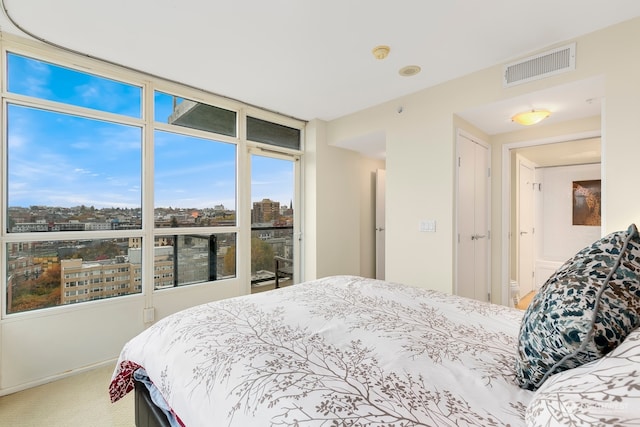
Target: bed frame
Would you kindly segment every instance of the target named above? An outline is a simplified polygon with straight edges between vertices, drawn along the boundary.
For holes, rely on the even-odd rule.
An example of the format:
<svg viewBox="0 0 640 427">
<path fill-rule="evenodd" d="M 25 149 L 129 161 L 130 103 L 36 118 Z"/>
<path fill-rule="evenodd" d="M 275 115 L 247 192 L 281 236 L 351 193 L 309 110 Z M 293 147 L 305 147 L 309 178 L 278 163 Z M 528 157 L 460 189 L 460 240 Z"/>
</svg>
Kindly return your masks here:
<svg viewBox="0 0 640 427">
<path fill-rule="evenodd" d="M 145 385 L 135 380 L 135 423 L 136 427 L 170 427 L 170 424 L 167 418 L 161 410 L 152 401 L 150 395 Z"/>
</svg>

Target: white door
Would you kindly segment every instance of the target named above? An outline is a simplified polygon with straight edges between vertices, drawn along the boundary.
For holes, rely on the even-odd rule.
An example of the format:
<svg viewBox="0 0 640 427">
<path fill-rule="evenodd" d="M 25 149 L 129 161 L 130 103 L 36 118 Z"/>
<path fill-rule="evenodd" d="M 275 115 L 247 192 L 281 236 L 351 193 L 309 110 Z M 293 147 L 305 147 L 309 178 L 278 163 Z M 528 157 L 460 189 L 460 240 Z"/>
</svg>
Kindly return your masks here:
<svg viewBox="0 0 640 427">
<path fill-rule="evenodd" d="M 534 199 L 535 173 L 534 166 L 518 156 L 518 185 L 517 204 L 518 208 L 517 213 L 517 244 L 518 262 L 517 279 L 519 286 L 519 292 L 522 297 L 534 289 Z"/>
<path fill-rule="evenodd" d="M 376 190 L 375 188 L 376 198 L 375 202 L 376 206 L 375 218 L 376 262 L 376 279 L 385 280 L 385 204 L 386 182 L 386 171 L 379 168 L 376 172 Z"/>
<path fill-rule="evenodd" d="M 490 300 L 489 287 L 489 276 L 490 232 L 489 228 L 490 216 L 489 212 L 490 200 L 490 154 L 489 147 L 479 141 L 475 141 L 460 133 L 457 142 L 458 157 L 457 226 L 458 233 L 457 246 L 456 291 L 458 295 L 485 301 Z"/>
</svg>

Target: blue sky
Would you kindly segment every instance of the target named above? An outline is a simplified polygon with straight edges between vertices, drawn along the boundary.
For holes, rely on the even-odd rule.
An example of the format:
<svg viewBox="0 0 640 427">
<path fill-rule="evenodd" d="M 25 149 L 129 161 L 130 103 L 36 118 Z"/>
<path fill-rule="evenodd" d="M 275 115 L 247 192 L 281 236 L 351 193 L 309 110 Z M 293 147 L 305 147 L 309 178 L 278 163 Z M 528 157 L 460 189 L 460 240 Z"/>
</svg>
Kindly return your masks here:
<svg viewBox="0 0 640 427">
<path fill-rule="evenodd" d="M 83 205 L 97 207 L 140 207 L 142 194 L 142 128 L 133 124 L 116 123 L 54 112 L 23 105 L 10 104 L 7 111 L 8 123 L 8 206 L 23 206 L 40 205 L 69 207 Z M 154 133 L 155 207 L 207 208 L 222 204 L 229 209 L 235 209 L 236 175 L 236 145 L 157 130 Z M 138 87 L 11 54 L 8 58 L 9 92 L 135 118 L 142 116 L 142 90 Z M 288 205 L 293 197 L 293 162 L 252 155 L 252 202 L 268 198 Z M 172 110 L 173 97 L 157 92 L 155 98 L 156 117 L 167 117 Z"/>
</svg>

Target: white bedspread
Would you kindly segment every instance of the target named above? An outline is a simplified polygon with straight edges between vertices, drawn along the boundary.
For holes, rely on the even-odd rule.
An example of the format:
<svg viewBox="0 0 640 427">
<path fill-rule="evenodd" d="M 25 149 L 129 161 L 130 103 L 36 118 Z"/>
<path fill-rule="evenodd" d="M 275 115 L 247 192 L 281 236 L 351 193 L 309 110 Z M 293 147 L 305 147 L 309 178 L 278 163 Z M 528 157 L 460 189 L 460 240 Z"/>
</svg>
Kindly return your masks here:
<svg viewBox="0 0 640 427">
<path fill-rule="evenodd" d="M 200 305 L 163 319 L 127 343 L 121 352 L 110 388 L 111 400 L 117 400 L 132 389 L 132 372 L 142 366 L 182 423 L 187 426 L 331 426 L 335 425 L 404 426 L 524 425 L 524 412 L 534 393 L 519 388 L 514 381 L 514 360 L 522 311 L 382 281 L 350 276 L 335 276 L 272 291 Z"/>
</svg>

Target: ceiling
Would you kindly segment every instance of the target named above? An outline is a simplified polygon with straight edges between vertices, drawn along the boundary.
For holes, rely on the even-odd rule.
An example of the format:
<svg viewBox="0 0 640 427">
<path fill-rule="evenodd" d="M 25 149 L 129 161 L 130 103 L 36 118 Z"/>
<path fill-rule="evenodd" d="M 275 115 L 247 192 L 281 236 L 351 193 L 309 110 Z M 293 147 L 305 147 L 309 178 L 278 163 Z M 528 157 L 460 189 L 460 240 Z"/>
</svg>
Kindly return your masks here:
<svg viewBox="0 0 640 427">
<path fill-rule="evenodd" d="M 331 120 L 485 68 L 526 56 L 531 52 L 639 16 L 640 2 L 636 0 L 538 0 L 535 5 L 515 0 L 455 0 L 439 1 L 417 0 L 271 0 L 111 0 L 102 2 L 81 0 L 0 0 L 5 13 L 0 13 L 0 28 L 5 32 L 30 36 L 74 51 L 168 79 L 303 120 L 318 119 Z M 538 105 L 552 106 L 555 110 L 548 123 L 599 114 L 599 101 L 604 93 L 602 80 L 593 79 L 459 113 L 490 135 L 516 129 L 510 119 L 512 113 Z M 371 50 L 378 45 L 389 45 L 390 53 L 385 60 L 376 60 Z M 419 65 L 423 71 L 411 77 L 400 76 L 399 70 L 406 65 Z"/>
<path fill-rule="evenodd" d="M 538 167 L 549 167 L 590 164 L 601 163 L 601 137 L 595 137 L 593 138 L 581 139 L 527 147 L 512 149 L 512 151 L 524 157 L 535 164 Z"/>
</svg>

